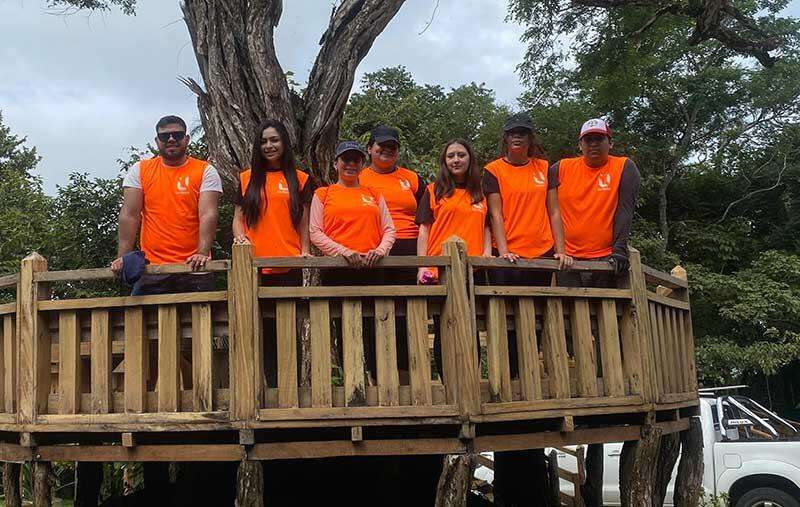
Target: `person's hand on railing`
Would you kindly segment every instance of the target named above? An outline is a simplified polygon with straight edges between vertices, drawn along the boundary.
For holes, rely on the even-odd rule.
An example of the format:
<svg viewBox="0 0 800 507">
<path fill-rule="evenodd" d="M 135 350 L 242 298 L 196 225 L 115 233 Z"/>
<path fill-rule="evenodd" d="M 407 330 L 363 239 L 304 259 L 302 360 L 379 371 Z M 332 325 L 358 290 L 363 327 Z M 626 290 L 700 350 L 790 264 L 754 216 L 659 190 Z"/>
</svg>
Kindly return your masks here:
<svg viewBox="0 0 800 507">
<path fill-rule="evenodd" d="M 614 268 L 615 275 L 619 276 L 624 273 L 628 271 L 630 266 L 630 262 L 628 258 L 622 254 L 616 253 L 612 253 L 608 261 Z"/>
<path fill-rule="evenodd" d="M 499 257 L 507 260 L 511 263 L 515 263 L 519 258 L 520 257 L 516 254 L 512 252 L 508 252 L 504 253 L 500 253 Z"/>
<path fill-rule="evenodd" d="M 118 275 L 122 272 L 123 266 L 123 262 L 122 257 L 118 257 L 111 262 L 110 267 L 113 272 Z"/>
<path fill-rule="evenodd" d="M 343 256 L 350 266 L 354 268 L 359 268 L 363 266 L 363 261 L 362 257 L 359 253 L 350 251 L 352 252 L 343 255 Z"/>
<path fill-rule="evenodd" d="M 233 244 L 236 245 L 250 245 L 252 244 L 249 239 L 246 235 L 238 235 L 234 237 Z"/>
<path fill-rule="evenodd" d="M 367 267 L 372 268 L 380 259 L 384 257 L 384 255 L 376 250 L 372 249 L 363 257 L 363 264 Z"/>
<path fill-rule="evenodd" d="M 211 256 L 209 254 L 199 253 L 199 252 L 194 254 L 187 259 L 186 263 L 190 265 L 193 271 L 202 271 L 205 267 L 206 263 L 211 260 Z"/>
<path fill-rule="evenodd" d="M 573 266 L 574 262 L 574 258 L 564 253 L 554 253 L 554 258 L 559 261 L 559 270 L 565 270 L 569 269 Z"/>
<path fill-rule="evenodd" d="M 418 268 L 417 281 L 418 284 L 425 285 L 433 283 L 435 277 L 433 273 L 429 269 L 424 267 Z"/>
<path fill-rule="evenodd" d="M 305 251 L 307 252 L 302 252 L 300 253 L 300 257 L 305 258 L 310 258 L 314 257 L 312 253 Z"/>
</svg>

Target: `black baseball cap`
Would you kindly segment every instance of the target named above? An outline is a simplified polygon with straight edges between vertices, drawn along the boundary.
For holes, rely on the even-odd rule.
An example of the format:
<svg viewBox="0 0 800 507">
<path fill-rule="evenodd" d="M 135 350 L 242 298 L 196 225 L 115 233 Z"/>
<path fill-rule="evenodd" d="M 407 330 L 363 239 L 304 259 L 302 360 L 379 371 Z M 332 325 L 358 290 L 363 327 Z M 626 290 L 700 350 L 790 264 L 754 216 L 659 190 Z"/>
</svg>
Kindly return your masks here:
<svg viewBox="0 0 800 507">
<path fill-rule="evenodd" d="M 362 158 L 366 159 L 366 153 L 360 144 L 356 141 L 341 141 L 337 146 L 335 153 L 335 158 L 339 157 L 346 152 L 351 151 L 355 151 L 359 153 L 362 157 Z"/>
<path fill-rule="evenodd" d="M 370 132 L 369 145 L 376 143 L 380 144 L 389 141 L 393 141 L 400 144 L 399 137 L 399 133 L 397 129 L 384 125 L 380 125 L 373 128 Z"/>
<path fill-rule="evenodd" d="M 533 131 L 534 129 L 533 121 L 527 113 L 518 113 L 508 117 L 503 126 L 504 133 L 517 128 L 524 128 Z"/>
</svg>

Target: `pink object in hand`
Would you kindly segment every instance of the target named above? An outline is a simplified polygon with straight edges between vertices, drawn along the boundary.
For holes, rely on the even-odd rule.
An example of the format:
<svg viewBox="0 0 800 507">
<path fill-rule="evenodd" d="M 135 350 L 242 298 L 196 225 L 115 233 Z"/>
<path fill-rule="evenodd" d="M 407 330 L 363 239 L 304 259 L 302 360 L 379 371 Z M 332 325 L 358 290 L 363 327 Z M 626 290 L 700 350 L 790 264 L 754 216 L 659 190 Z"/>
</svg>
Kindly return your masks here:
<svg viewBox="0 0 800 507">
<path fill-rule="evenodd" d="M 435 278 L 434 274 L 431 271 L 428 270 L 424 271 L 420 279 L 420 283 L 423 284 L 430 284 L 434 282 Z"/>
</svg>

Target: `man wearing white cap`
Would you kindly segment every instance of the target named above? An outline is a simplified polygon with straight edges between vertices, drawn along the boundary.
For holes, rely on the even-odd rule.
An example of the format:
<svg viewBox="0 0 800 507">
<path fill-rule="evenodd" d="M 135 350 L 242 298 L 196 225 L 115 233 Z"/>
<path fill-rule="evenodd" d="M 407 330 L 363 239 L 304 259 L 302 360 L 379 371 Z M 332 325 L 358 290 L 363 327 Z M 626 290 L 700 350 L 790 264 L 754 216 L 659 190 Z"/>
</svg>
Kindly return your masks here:
<svg viewBox="0 0 800 507">
<path fill-rule="evenodd" d="M 640 183 L 640 175 L 635 163 L 626 157 L 611 156 L 609 152 L 612 146 L 610 129 L 606 121 L 599 119 L 591 119 L 583 123 L 578 143 L 583 156 L 560 160 L 550 170 L 559 176 L 558 199 L 564 226 L 566 253 L 578 260 L 606 260 L 614 266 L 616 276 L 628 271 L 629 265 L 627 244 L 634 212 L 636 198 Z M 578 273 L 571 272 L 559 277 L 559 282 L 568 285 L 586 285 L 615 286 L 614 277 L 591 276 L 578 279 Z"/>
</svg>

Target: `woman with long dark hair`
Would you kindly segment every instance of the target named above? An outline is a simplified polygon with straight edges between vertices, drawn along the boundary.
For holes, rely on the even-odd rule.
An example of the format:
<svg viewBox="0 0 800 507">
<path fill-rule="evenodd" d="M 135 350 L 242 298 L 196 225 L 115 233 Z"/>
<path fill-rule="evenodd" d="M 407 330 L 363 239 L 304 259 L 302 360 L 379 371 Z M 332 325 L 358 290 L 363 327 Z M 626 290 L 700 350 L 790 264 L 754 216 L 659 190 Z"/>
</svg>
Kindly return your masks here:
<svg viewBox="0 0 800 507">
<path fill-rule="evenodd" d="M 437 256 L 442 254 L 442 243 L 454 234 L 465 241 L 468 256 L 491 255 L 491 237 L 487 222 L 488 209 L 481 182 L 481 170 L 478 165 L 471 145 L 463 139 L 454 139 L 446 142 L 439 159 L 439 171 L 435 182 L 428 185 L 417 209 L 416 222 L 420 228 L 417 244 L 417 256 Z M 418 272 L 418 281 L 422 283 L 430 283 L 438 278 L 436 271 L 430 268 L 420 268 Z"/>
<path fill-rule="evenodd" d="M 277 120 L 267 120 L 255 131 L 251 163 L 251 167 L 240 173 L 240 184 L 234 202 L 236 206 L 233 223 L 234 244 L 253 244 L 255 257 L 309 256 L 309 207 L 317 186 L 313 178 L 298 168 L 294 157 L 292 144 L 285 126 Z M 302 271 L 265 267 L 262 271 L 264 284 L 284 286 L 302 285 Z"/>
</svg>

